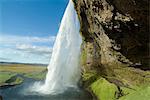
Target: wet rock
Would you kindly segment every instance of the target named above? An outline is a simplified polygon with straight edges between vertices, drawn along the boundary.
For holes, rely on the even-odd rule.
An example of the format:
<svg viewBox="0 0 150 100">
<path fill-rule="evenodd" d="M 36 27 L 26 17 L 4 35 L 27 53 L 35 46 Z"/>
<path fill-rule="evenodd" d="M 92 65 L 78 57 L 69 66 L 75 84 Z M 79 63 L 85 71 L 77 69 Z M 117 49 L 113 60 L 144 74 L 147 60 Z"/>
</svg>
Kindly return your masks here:
<svg viewBox="0 0 150 100">
<path fill-rule="evenodd" d="M 0 100 L 3 100 L 3 98 L 0 94 Z"/>
</svg>

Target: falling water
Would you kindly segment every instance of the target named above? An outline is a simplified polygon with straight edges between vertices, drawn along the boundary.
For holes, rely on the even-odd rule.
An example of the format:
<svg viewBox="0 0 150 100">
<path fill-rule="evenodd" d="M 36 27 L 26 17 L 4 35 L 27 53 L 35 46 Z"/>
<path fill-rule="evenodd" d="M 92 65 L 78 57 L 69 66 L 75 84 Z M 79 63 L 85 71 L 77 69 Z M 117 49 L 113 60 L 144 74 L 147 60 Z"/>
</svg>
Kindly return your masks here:
<svg viewBox="0 0 150 100">
<path fill-rule="evenodd" d="M 77 83 L 80 77 L 79 57 L 80 53 L 81 38 L 79 32 L 79 27 L 80 27 L 78 18 L 76 13 L 74 7 L 72 0 L 69 0 L 69 3 L 67 7 L 63 17 L 61 23 L 56 39 L 53 49 L 53 51 L 50 62 L 48 68 L 48 72 L 46 78 L 45 84 L 40 88 L 42 88 L 41 90 L 45 93 L 58 93 L 62 92 L 68 88 L 68 87 L 77 86 Z"/>
</svg>

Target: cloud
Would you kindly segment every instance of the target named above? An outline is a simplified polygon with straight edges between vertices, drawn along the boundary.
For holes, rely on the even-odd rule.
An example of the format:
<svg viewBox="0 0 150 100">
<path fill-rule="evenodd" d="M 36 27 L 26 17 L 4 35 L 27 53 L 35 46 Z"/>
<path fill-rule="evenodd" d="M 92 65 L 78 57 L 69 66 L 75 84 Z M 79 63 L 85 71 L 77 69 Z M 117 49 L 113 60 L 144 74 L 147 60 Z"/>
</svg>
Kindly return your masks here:
<svg viewBox="0 0 150 100">
<path fill-rule="evenodd" d="M 0 34 L 0 43 L 10 44 L 23 43 L 40 43 L 38 42 L 43 43 L 48 42 L 51 43 L 49 42 L 53 43 L 55 40 L 55 36 L 42 37 L 30 36 L 22 36 L 8 35 Z"/>
<path fill-rule="evenodd" d="M 38 46 L 27 44 L 18 44 L 20 45 L 16 45 L 16 49 L 22 51 L 24 51 L 28 53 L 32 53 L 41 55 L 46 54 L 50 55 L 52 52 L 52 48 L 44 46 Z"/>
<path fill-rule="evenodd" d="M 43 54 L 33 53 L 22 50 L 20 50 L 9 48 L 3 48 L 5 49 L 0 49 L 0 58 L 3 58 L 1 59 L 0 60 L 1 61 L 10 62 L 14 62 L 29 63 L 35 63 L 48 64 L 50 60 L 51 56 L 51 53 Z"/>
<path fill-rule="evenodd" d="M 7 61 L 11 59 L 8 58 L 0 57 L 1 62 L 2 61 Z"/>
<path fill-rule="evenodd" d="M 4 35 L 0 34 L 0 61 L 7 61 L 18 62 L 35 63 L 48 63 L 50 59 L 52 51 L 53 44 L 55 40 L 55 36 L 42 37 L 32 36 L 20 36 Z"/>
<path fill-rule="evenodd" d="M 53 42 L 55 40 L 55 36 L 50 36 L 48 37 L 41 37 L 43 38 L 39 37 L 31 37 L 33 38 L 30 37 L 26 37 L 27 39 L 33 42 Z"/>
</svg>

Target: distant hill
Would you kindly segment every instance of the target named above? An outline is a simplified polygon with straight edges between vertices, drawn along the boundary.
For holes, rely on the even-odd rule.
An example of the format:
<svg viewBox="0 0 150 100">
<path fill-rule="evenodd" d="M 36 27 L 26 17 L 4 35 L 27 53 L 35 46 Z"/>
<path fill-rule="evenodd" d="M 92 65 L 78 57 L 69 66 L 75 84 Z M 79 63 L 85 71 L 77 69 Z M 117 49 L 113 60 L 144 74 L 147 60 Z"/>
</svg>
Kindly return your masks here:
<svg viewBox="0 0 150 100">
<path fill-rule="evenodd" d="M 19 64 L 30 65 L 43 66 L 47 66 L 49 64 L 44 64 L 32 63 L 26 63 L 14 62 L 1 62 L 0 60 L 0 64 Z"/>
</svg>

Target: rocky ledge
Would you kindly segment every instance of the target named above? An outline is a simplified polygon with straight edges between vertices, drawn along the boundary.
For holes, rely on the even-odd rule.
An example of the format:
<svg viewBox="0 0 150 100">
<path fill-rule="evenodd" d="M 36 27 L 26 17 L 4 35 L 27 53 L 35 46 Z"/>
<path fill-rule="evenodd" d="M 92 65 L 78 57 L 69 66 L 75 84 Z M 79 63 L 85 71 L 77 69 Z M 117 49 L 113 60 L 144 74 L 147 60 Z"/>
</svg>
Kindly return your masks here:
<svg viewBox="0 0 150 100">
<path fill-rule="evenodd" d="M 142 99 L 147 100 L 150 96 L 150 71 L 149 38 L 149 20 L 150 16 L 149 14 L 150 10 L 149 7 L 150 3 L 149 0 L 73 0 L 80 22 L 81 27 L 80 31 L 83 39 L 82 46 L 81 62 L 82 66 L 82 75 L 83 87 L 92 93 L 94 98 L 101 100 L 113 100 L 117 99 L 126 100 L 140 100 Z"/>
</svg>

